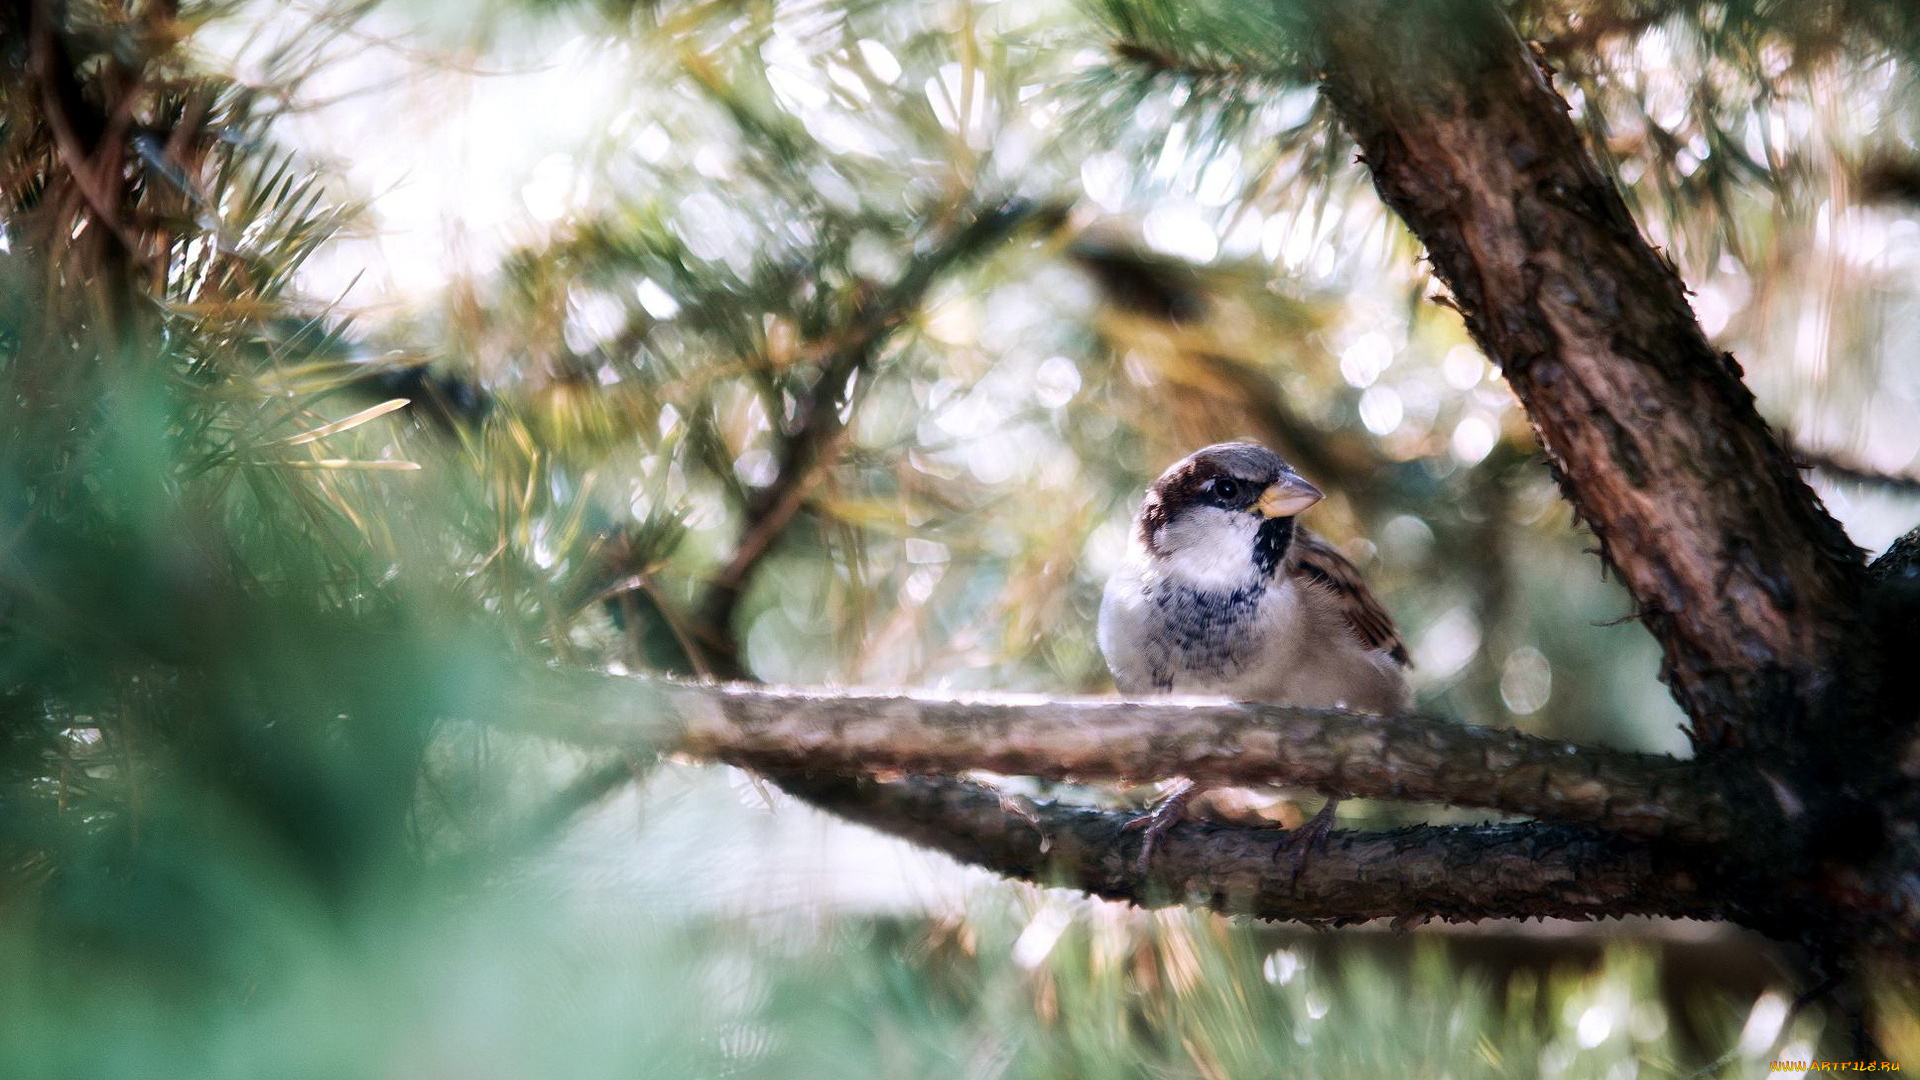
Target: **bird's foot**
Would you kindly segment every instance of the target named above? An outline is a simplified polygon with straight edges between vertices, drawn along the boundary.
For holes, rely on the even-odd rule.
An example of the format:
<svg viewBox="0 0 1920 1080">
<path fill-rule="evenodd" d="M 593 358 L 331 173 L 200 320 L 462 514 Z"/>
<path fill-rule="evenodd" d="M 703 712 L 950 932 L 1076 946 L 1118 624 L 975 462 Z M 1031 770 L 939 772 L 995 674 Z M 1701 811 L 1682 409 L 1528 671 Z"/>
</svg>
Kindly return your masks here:
<svg viewBox="0 0 1920 1080">
<path fill-rule="evenodd" d="M 1149 872 L 1152 856 L 1162 836 L 1186 816 L 1187 807 L 1196 792 L 1196 784 L 1188 778 L 1179 778 L 1166 794 L 1149 810 L 1130 821 L 1123 827 L 1127 830 L 1143 829 L 1142 842 L 1136 868 L 1143 877 Z"/>
<path fill-rule="evenodd" d="M 1329 839 L 1334 830 L 1335 818 L 1340 799 L 1332 798 L 1309 820 L 1287 834 L 1276 847 L 1274 857 L 1276 862 L 1283 858 L 1292 859 L 1292 880 L 1296 883 L 1312 852 L 1325 850 Z"/>
</svg>

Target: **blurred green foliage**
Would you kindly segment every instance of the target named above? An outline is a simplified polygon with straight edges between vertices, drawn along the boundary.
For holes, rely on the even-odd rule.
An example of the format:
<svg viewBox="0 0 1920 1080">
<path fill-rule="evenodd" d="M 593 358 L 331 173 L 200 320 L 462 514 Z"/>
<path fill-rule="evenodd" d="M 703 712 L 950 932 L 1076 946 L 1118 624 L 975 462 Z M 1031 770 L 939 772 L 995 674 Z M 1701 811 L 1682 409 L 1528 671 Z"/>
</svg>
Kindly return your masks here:
<svg viewBox="0 0 1920 1080">
<path fill-rule="evenodd" d="M 1598 577 L 1500 380 L 1471 348 L 1318 100 L 1281 8 L 1134 0 L 1073 4 L 691 3 L 510 8 L 456 31 L 442 10 L 46 3 L 0 14 L 0 23 L 0 1049 L 6 1076 L 406 1074 L 1156 1076 L 1654 1076 L 1747 1071 L 1818 1036 L 1760 976 L 1657 992 L 1654 945 L 1533 968 L 1469 961 L 1461 945 L 1294 938 L 1193 914 L 1148 915 L 967 877 L 963 911 L 904 888 L 854 902 L 787 887 L 831 846 L 796 810 L 742 807 L 720 780 L 566 749 L 559 717 L 596 707 L 545 678 L 567 668 L 1057 692 L 1106 689 L 1091 619 L 1136 494 L 1167 460 L 1221 437 L 1266 439 L 1334 494 L 1313 522 L 1361 562 L 1409 634 L 1430 711 L 1596 741 L 1674 750 L 1684 745 L 1624 593 Z M 1920 460 L 1920 376 L 1904 356 L 1917 306 L 1912 22 L 1900 4 L 1648 6 L 1597 2 L 1516 6 L 1647 226 L 1694 282 L 1702 321 L 1744 361 L 1770 415 L 1797 439 L 1891 470 Z M 1824 488 L 1868 544 L 1912 523 L 1911 501 Z M 355 168 L 435 141 L 462 130 L 463 161 L 415 159 L 412 186 Z M 461 217 L 425 278 L 403 278 L 403 240 L 438 242 L 436 216 Z"/>
</svg>

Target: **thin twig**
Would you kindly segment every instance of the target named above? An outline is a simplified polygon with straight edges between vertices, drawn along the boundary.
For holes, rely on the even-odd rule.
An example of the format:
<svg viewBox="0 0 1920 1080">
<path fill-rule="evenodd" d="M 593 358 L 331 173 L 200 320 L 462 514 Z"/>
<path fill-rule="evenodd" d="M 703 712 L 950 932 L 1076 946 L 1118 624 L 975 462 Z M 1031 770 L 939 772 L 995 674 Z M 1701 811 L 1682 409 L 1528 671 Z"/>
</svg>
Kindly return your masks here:
<svg viewBox="0 0 1920 1080">
<path fill-rule="evenodd" d="M 1920 494 L 1920 475 L 1898 472 L 1882 471 L 1832 452 L 1814 450 L 1797 441 L 1790 440 L 1787 444 L 1788 450 L 1801 467 L 1816 470 L 1838 480 L 1910 494 Z"/>
</svg>

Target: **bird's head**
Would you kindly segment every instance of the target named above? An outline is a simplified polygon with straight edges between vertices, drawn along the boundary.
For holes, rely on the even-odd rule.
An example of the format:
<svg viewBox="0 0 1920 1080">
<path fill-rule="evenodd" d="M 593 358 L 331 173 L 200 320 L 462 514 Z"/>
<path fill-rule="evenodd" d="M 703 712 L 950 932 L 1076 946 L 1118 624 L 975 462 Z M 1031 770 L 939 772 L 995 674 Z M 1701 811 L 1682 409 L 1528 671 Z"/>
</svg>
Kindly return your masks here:
<svg viewBox="0 0 1920 1080">
<path fill-rule="evenodd" d="M 1321 500 L 1324 495 L 1274 452 L 1253 443 L 1225 443 L 1206 447 L 1171 465 L 1151 486 L 1136 518 L 1136 539 L 1159 571 L 1203 589 L 1235 588 L 1271 575 L 1292 542 L 1294 517 Z"/>
</svg>

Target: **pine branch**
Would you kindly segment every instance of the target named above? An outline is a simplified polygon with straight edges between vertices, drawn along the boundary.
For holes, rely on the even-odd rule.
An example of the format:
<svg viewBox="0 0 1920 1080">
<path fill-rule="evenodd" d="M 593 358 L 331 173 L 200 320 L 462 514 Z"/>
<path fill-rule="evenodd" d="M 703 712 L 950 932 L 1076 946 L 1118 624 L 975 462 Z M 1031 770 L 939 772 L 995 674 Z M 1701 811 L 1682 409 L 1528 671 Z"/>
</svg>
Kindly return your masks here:
<svg viewBox="0 0 1920 1080">
<path fill-rule="evenodd" d="M 1435 802 L 1518 814 L 1638 837 L 1690 843 L 1712 842 L 1729 829 L 1731 814 L 1699 766 L 1668 757 L 1589 747 L 1518 733 L 1413 717 L 1392 717 L 1254 704 L 919 697 L 616 680 L 600 691 L 616 718 L 590 721 L 576 735 L 599 746 L 657 745 L 766 772 L 957 773 L 972 769 L 1064 780 L 1147 780 L 1179 776 L 1217 785 L 1279 784 L 1312 788 L 1328 796 Z M 617 704 L 622 686 L 644 703 L 643 710 Z"/>
<path fill-rule="evenodd" d="M 1398 924 L 1526 917 L 1585 919 L 1640 915 L 1717 919 L 1726 914 L 1698 873 L 1653 847 L 1572 827 L 1536 825 L 1420 826 L 1384 832 L 1334 832 L 1324 846 L 1302 851 L 1283 830 L 1183 822 L 1158 839 L 1147 876 L 1137 869 L 1141 830 L 1128 828 L 1129 814 L 1053 805 L 1014 814 L 991 788 L 960 781 L 893 781 L 784 773 L 773 775 L 785 790 L 817 807 L 1011 878 L 1067 887 L 1148 907 L 1195 901 L 1223 913 L 1337 926 L 1388 917 Z"/>
<path fill-rule="evenodd" d="M 831 466 L 848 425 L 849 392 L 863 372 L 869 371 L 888 340 L 917 310 L 931 285 L 956 265 L 993 248 L 1029 222 L 1057 220 L 1059 209 L 1021 201 L 976 210 L 971 218 L 912 260 L 898 281 L 859 300 L 854 317 L 834 335 L 813 345 L 821 357 L 819 372 L 790 425 L 780 434 L 775 478 L 748 496 L 743 530 L 729 560 L 713 575 L 698 605 L 694 635 L 704 650 L 707 668 L 720 678 L 741 679 L 751 677 L 739 654 L 739 642 L 731 627 L 746 585 Z"/>
</svg>

